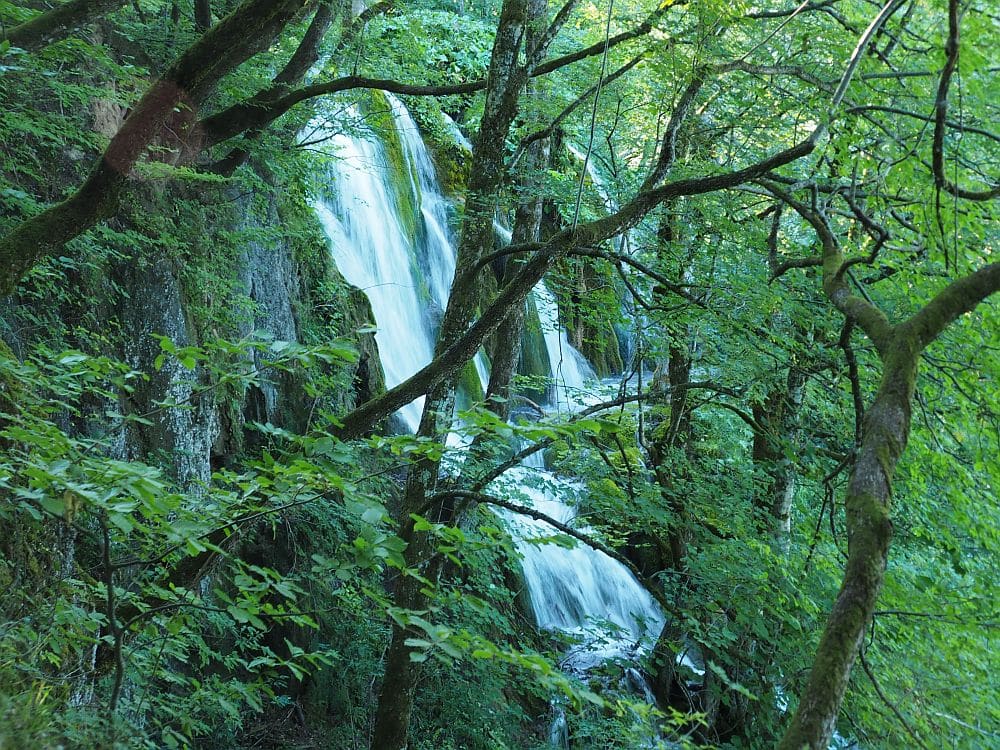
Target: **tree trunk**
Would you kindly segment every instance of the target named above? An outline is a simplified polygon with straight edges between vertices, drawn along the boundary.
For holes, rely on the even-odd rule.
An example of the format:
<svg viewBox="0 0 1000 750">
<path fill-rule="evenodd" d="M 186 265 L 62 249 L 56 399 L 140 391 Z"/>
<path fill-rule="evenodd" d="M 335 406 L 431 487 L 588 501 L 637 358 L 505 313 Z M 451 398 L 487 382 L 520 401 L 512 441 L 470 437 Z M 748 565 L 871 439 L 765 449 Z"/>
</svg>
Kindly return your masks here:
<svg viewBox="0 0 1000 750">
<path fill-rule="evenodd" d="M 435 347 L 435 357 L 441 356 L 468 329 L 479 301 L 478 275 L 463 275 L 464 270 L 474 267 L 492 249 L 494 236 L 493 221 L 494 197 L 504 178 L 505 144 L 527 76 L 525 69 L 517 65 L 528 14 L 527 0 L 505 0 L 493 48 L 484 115 L 474 146 L 465 216 L 457 250 L 456 274 Z M 376 716 L 373 747 L 383 750 L 405 750 L 408 740 L 408 729 L 419 665 L 411 659 L 412 649 L 404 643 L 411 634 L 403 627 L 394 626 Z M 410 467 L 400 514 L 401 536 L 408 544 L 405 554 L 407 564 L 433 583 L 441 566 L 425 534 L 415 535 L 411 514 L 422 513 L 440 522 L 450 523 L 455 515 L 452 502 L 428 509 L 426 498 L 436 490 L 439 478 L 437 460 L 423 458 Z M 440 440 L 452 416 L 456 384 L 455 372 L 439 380 L 427 395 L 417 435 Z M 421 609 L 426 602 L 425 584 L 411 576 L 400 577 L 394 599 L 396 606 L 405 609 Z"/>
<path fill-rule="evenodd" d="M 798 415 L 802 402 L 806 376 L 802 369 L 792 366 L 788 372 L 783 385 L 773 388 L 762 402 L 753 407 L 754 422 L 762 428 L 754 430 L 752 452 L 755 470 L 759 477 L 754 497 L 755 512 L 760 531 L 768 535 L 782 552 L 787 553 L 790 541 L 790 512 L 796 485 L 796 474 L 794 462 L 786 456 L 786 447 L 795 440 Z"/>
<path fill-rule="evenodd" d="M 70 240 L 116 212 L 121 194 L 134 168 L 152 144 L 167 127 L 184 138 L 194 138 L 198 134 L 188 132 L 196 120 L 198 108 L 222 78 L 250 57 L 268 47 L 303 5 L 303 0 L 247 0 L 237 10 L 206 33 L 182 54 L 146 92 L 115 135 L 86 182 L 70 197 L 23 222 L 0 240 L 0 296 L 12 292 L 18 281 L 39 260 L 58 251 Z"/>
<path fill-rule="evenodd" d="M 851 669 L 871 620 L 883 581 L 892 530 L 890 518 L 891 482 L 895 467 L 906 445 L 911 421 L 911 407 L 919 348 L 910 335 L 898 341 L 887 357 L 879 391 L 865 417 L 861 447 L 848 484 L 845 501 L 848 541 L 848 560 L 841 589 L 837 597 L 818 648 L 809 680 L 792 721 L 779 746 L 779 750 L 826 750 L 835 727 L 836 718 L 846 690 Z"/>
<path fill-rule="evenodd" d="M 81 26 L 113 11 L 125 4 L 125 0 L 70 0 L 48 11 L 9 29 L 4 33 L 0 33 L 0 40 L 8 41 L 11 45 L 31 52 L 41 48 Z"/>
<path fill-rule="evenodd" d="M 201 32 L 207 31 L 211 26 L 212 13 L 210 0 L 194 0 L 194 9 L 195 29 Z"/>
<path fill-rule="evenodd" d="M 509 418 L 511 389 L 511 383 L 519 361 L 526 314 L 526 304 L 522 303 L 513 307 L 504 321 L 497 330 L 497 340 L 502 342 L 491 363 L 490 379 L 487 391 L 487 401 L 495 413 L 503 419 Z M 511 243 L 519 244 L 539 241 L 543 204 L 538 177 L 547 164 L 549 156 L 549 139 L 539 139 L 528 146 L 521 168 L 518 194 L 527 197 L 517 205 Z M 522 264 L 518 257 L 509 257 L 502 265 L 503 270 L 498 280 L 501 287 L 515 274 Z M 500 401 L 494 401 L 492 397 L 499 397 Z"/>
</svg>

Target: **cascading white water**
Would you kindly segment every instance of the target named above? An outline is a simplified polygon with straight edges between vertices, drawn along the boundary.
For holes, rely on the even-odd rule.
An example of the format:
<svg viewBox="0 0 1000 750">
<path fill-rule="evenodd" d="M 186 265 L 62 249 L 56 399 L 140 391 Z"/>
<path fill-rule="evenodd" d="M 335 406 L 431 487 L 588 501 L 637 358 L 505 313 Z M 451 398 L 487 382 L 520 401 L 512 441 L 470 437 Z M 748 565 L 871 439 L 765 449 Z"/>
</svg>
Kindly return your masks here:
<svg viewBox="0 0 1000 750">
<path fill-rule="evenodd" d="M 574 144 L 567 142 L 566 147 L 571 154 L 582 163 L 586 162 L 586 171 L 587 175 L 591 180 L 601 197 L 606 209 L 610 212 L 617 211 L 618 207 L 617 201 L 612 197 L 605 181 L 598 171 L 592 158 L 588 158 L 586 154 L 574 145 Z"/>
<path fill-rule="evenodd" d="M 581 644 L 568 654 L 565 663 L 575 671 L 582 672 L 611 658 L 633 658 L 652 644 L 663 626 L 664 616 L 655 601 L 622 564 L 598 550 L 578 542 L 568 546 L 537 541 L 555 537 L 562 533 L 546 522 L 504 510 L 503 516 L 516 541 L 533 610 L 540 627 L 559 631 L 578 638 Z M 572 503 L 580 496 L 581 486 L 557 477 L 542 466 L 537 453 L 532 464 L 516 467 L 494 485 L 491 491 L 523 497 L 530 507 L 564 524 L 587 531 L 586 527 L 575 526 L 576 509 Z"/>
<path fill-rule="evenodd" d="M 396 386 L 432 360 L 436 319 L 445 307 L 455 266 L 455 252 L 447 231 L 447 204 L 438 187 L 434 168 L 415 123 L 401 102 L 388 95 L 394 129 L 403 150 L 403 166 L 409 185 L 396 186 L 384 145 L 376 137 L 360 138 L 332 132 L 327 142 L 336 159 L 330 169 L 330 192 L 313 204 L 328 236 L 337 268 L 349 283 L 363 290 L 369 300 L 377 328 L 376 337 L 388 388 Z M 409 431 L 416 431 L 423 403 L 422 397 L 398 411 Z M 398 190 L 406 190 L 413 205 L 419 206 L 419 216 L 404 216 Z"/>
<path fill-rule="evenodd" d="M 369 298 L 377 328 L 376 339 L 390 388 L 431 361 L 436 317 L 428 308 L 445 309 L 456 257 L 447 232 L 447 205 L 436 180 L 433 165 L 412 119 L 399 101 L 388 96 L 395 128 L 403 149 L 409 185 L 395 186 L 384 148 L 377 140 L 334 135 L 329 139 L 340 159 L 331 169 L 332 193 L 314 206 L 329 236 L 336 265 L 351 284 L 360 287 Z M 549 524 L 512 513 L 504 514 L 521 554 L 530 598 L 539 626 L 577 636 L 582 644 L 570 652 L 565 662 L 578 673 L 610 658 L 629 656 L 650 646 L 662 626 L 663 616 L 655 602 L 622 564 L 583 543 L 570 546 L 532 541 L 559 535 Z M 541 283 L 533 290 L 555 385 L 552 408 L 573 409 L 586 382 L 595 378 L 585 358 L 570 345 L 560 324 L 554 295 Z M 545 470 L 540 453 L 496 482 L 491 491 L 510 495 L 561 522 L 571 525 L 577 516 L 574 504 L 582 488 Z M 399 412 L 412 432 L 418 426 L 421 404 L 418 400 Z M 416 222 L 402 216 L 399 189 L 411 190 L 407 203 L 420 206 Z M 480 358 L 476 366 L 485 380 L 485 365 Z M 416 226 L 415 236 L 408 236 L 405 226 Z"/>
<path fill-rule="evenodd" d="M 569 343 L 565 328 L 559 324 L 558 307 L 555 297 L 543 282 L 539 282 L 532 291 L 537 312 L 539 316 L 553 383 L 549 396 L 550 404 L 558 409 L 572 411 L 589 400 L 585 394 L 584 387 L 587 382 L 596 380 L 596 375 L 584 356 Z"/>
<path fill-rule="evenodd" d="M 594 399 L 587 397 L 584 387 L 587 382 L 596 380 L 596 375 L 586 358 L 569 342 L 565 328 L 560 324 L 558 307 L 555 297 L 543 281 L 538 281 L 531 293 L 540 322 L 549 366 L 549 374 L 552 381 L 548 395 L 549 405 L 561 410 L 572 410 Z M 498 220 L 493 222 L 497 239 L 504 244 L 510 244 L 512 236 L 511 232 Z"/>
</svg>

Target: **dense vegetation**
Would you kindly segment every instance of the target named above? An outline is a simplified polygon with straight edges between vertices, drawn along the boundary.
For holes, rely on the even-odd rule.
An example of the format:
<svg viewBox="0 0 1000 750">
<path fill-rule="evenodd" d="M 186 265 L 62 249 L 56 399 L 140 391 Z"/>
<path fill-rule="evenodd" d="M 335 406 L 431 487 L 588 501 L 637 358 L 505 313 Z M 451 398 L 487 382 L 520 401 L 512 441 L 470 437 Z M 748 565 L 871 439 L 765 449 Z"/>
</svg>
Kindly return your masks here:
<svg viewBox="0 0 1000 750">
<path fill-rule="evenodd" d="M 1000 661 L 995 654 L 1000 548 L 1000 329 L 997 207 L 1000 195 L 998 12 L 988 0 L 805 0 L 580 3 L 293 0 L 70 0 L 61 4 L 0 0 L 0 382 L 0 748 L 111 747 L 533 748 L 549 746 L 553 706 L 566 713 L 570 748 L 830 746 L 831 741 L 868 748 L 1000 746 Z M 325 193 L 332 155 L 314 117 L 340 132 L 375 131 L 398 168 L 383 91 L 400 96 L 419 123 L 453 207 L 458 266 L 430 365 L 387 390 L 365 298 L 335 268 L 312 204 Z M 548 467 L 583 484 L 582 524 L 548 541 L 597 546 L 629 568 L 663 608 L 667 624 L 642 664 L 654 701 L 625 689 L 627 665 L 611 662 L 584 676 L 559 669 L 566 639 L 534 625 L 510 532 L 491 509 L 527 510 L 490 484 L 517 452 L 543 451 Z M 570 339 L 602 376 L 631 377 L 582 413 L 545 413 L 531 289 L 545 278 Z M 417 434 L 399 430 L 394 411 L 425 395 Z M 492 365 L 486 390 L 469 385 L 480 346 Z M 500 244 L 496 224 L 512 226 L 511 245 Z M 451 429 L 466 434 L 461 451 L 445 438 Z"/>
</svg>

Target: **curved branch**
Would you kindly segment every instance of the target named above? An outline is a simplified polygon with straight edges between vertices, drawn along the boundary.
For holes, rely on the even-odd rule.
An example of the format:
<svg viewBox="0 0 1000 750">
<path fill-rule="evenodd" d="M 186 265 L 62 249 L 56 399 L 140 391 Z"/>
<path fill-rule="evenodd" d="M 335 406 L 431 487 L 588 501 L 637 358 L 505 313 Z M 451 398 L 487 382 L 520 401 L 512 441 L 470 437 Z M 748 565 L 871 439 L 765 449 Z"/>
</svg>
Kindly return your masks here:
<svg viewBox="0 0 1000 750">
<path fill-rule="evenodd" d="M 403 83 L 398 81 L 351 75 L 301 88 L 290 92 L 283 88 L 275 87 L 260 93 L 251 101 L 240 103 L 204 119 L 200 124 L 205 140 L 204 147 L 208 147 L 233 137 L 249 129 L 264 127 L 296 105 L 311 98 L 362 88 L 377 89 L 397 94 L 416 96 L 443 96 L 475 93 L 486 89 L 487 79 L 481 79 L 465 83 L 440 85 Z M 603 53 L 606 45 L 602 42 L 540 64 L 530 71 L 529 77 L 539 77 L 581 60 Z M 648 34 L 657 20 L 672 6 L 668 3 L 654 13 L 640 26 L 611 38 L 608 42 L 608 48 Z"/>
<path fill-rule="evenodd" d="M 861 114 L 865 112 L 884 112 L 890 114 L 895 114 L 929 123 L 936 123 L 936 118 L 909 111 L 901 108 L 888 106 L 870 104 L 851 107 L 844 112 L 848 114 Z M 1000 135 L 984 129 L 946 119 L 947 126 L 965 133 L 972 133 L 1000 142 Z"/>
<path fill-rule="evenodd" d="M 624 566 L 658 603 L 666 612 L 675 612 L 674 607 L 657 585 L 651 585 L 634 563 L 611 547 L 588 535 L 533 508 L 482 493 L 460 490 L 450 490 L 427 497 L 428 504 L 445 500 L 450 498 L 471 501 L 503 508 L 514 513 L 532 518 L 548 524 L 558 531 L 579 541 L 606 555 Z"/>
<path fill-rule="evenodd" d="M 551 136 L 556 129 L 567 117 L 596 92 L 599 84 L 595 83 L 581 94 L 561 111 L 546 127 L 534 132 L 522 139 L 510 161 L 509 170 L 519 161 L 530 144 Z M 643 52 L 604 79 L 602 86 L 606 87 L 633 68 L 644 59 L 647 52 Z"/>
<path fill-rule="evenodd" d="M 13 46 L 30 52 L 35 51 L 67 35 L 80 26 L 92 21 L 117 9 L 125 4 L 125 0 L 71 0 L 7 30 L 5 34 L 0 35 L 0 41 L 7 41 Z"/>
<path fill-rule="evenodd" d="M 290 86 L 300 81 L 306 73 L 319 59 L 321 42 L 332 24 L 334 13 L 334 0 L 322 0 L 319 5 L 309 26 L 293 55 L 274 79 L 274 89 L 286 90 Z M 225 158 L 210 166 L 208 170 L 227 176 L 231 174 L 249 158 L 250 152 L 247 146 L 244 144 L 232 150 Z M 253 140 L 259 137 L 263 131 L 259 129 L 251 129 L 246 134 L 246 140 Z M 380 7 L 388 7 L 391 3 L 383 2 L 369 8 L 367 12 Z M 350 28 L 355 28 L 353 23 Z"/>
<path fill-rule="evenodd" d="M 514 305 L 520 304 L 557 259 L 576 247 L 595 245 L 618 234 L 635 225 L 651 210 L 662 202 L 675 197 L 705 194 L 741 185 L 812 152 L 815 146 L 811 138 L 745 168 L 706 177 L 678 180 L 639 194 L 616 213 L 576 227 L 565 229 L 543 244 L 531 243 L 537 250 L 471 326 L 429 364 L 398 385 L 347 414 L 334 434 L 345 440 L 356 438 L 398 409 L 426 393 L 445 378 L 449 377 L 473 357 L 485 338 L 497 328 Z M 454 284 L 459 286 L 468 282 L 467 276 L 478 271 L 473 267 L 457 275 Z M 510 246 L 506 252 L 514 253 L 524 248 Z"/>
<path fill-rule="evenodd" d="M 860 296 L 852 294 L 843 274 L 849 269 L 833 231 L 822 214 L 797 200 L 770 180 L 761 179 L 756 181 L 773 195 L 783 201 L 813 227 L 822 244 L 823 289 L 826 295 L 838 310 L 859 325 L 873 342 L 880 353 L 884 355 L 892 340 L 893 328 L 884 314 L 876 305 Z M 813 259 L 808 259 L 807 265 L 816 265 Z"/>
<path fill-rule="evenodd" d="M 1000 261 L 983 267 L 975 272 L 953 282 L 940 292 L 909 319 L 898 326 L 901 334 L 912 334 L 916 336 L 917 345 L 921 350 L 931 343 L 943 332 L 945 328 L 962 315 L 971 311 L 986 298 L 1000 290 Z"/>
<path fill-rule="evenodd" d="M 671 393 L 697 389 L 709 390 L 738 399 L 741 395 L 734 390 L 710 381 L 680 383 L 667 389 L 648 391 L 636 394 L 630 394 L 608 401 L 592 405 L 574 414 L 566 423 L 570 424 L 605 410 L 622 406 L 626 404 L 664 397 L 668 397 Z M 526 458 L 544 449 L 555 442 L 555 438 L 544 438 L 525 447 L 475 480 L 472 486 L 473 490 L 480 491 L 508 470 L 518 465 Z"/>
<path fill-rule="evenodd" d="M 100 161 L 84 184 L 70 197 L 23 222 L 0 240 L 0 295 L 9 293 L 20 279 L 38 260 L 59 250 L 70 240 L 116 212 L 122 191 L 135 165 L 169 124 L 188 135 L 193 125 L 191 116 L 224 76 L 251 57 L 270 46 L 285 26 L 303 7 L 303 0 L 247 0 L 237 9 L 194 42 L 145 93 L 112 139 Z"/>
</svg>

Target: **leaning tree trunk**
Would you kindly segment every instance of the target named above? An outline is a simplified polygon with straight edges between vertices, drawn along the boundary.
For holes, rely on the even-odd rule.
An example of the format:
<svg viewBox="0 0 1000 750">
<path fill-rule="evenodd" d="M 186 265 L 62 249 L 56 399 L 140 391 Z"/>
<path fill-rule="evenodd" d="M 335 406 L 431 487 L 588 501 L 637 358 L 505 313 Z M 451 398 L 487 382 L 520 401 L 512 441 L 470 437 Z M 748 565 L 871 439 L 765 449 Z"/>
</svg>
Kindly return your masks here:
<svg viewBox="0 0 1000 750">
<path fill-rule="evenodd" d="M 467 330 L 479 301 L 477 276 L 463 273 L 474 266 L 493 246 L 493 199 L 502 182 L 506 141 L 528 73 L 517 64 L 530 8 L 527 0 L 505 0 L 492 53 L 484 116 L 474 146 L 465 216 L 457 250 L 456 275 L 435 347 L 436 358 Z M 408 729 L 420 665 L 411 658 L 412 650 L 405 642 L 414 634 L 401 624 L 394 625 L 386 660 L 385 672 L 379 696 L 372 747 L 382 750 L 403 750 L 408 744 Z M 443 504 L 428 507 L 428 500 L 438 485 L 438 461 L 424 456 L 410 467 L 400 513 L 402 538 L 408 543 L 404 555 L 408 567 L 416 569 L 424 579 L 434 582 L 441 568 L 427 535 L 414 533 L 412 514 L 432 516 L 434 521 L 449 523 L 454 517 L 454 506 Z M 457 377 L 454 373 L 438 382 L 427 395 L 417 435 L 431 439 L 440 439 L 452 415 Z M 400 576 L 394 594 L 395 605 L 404 610 L 419 610 L 426 604 L 426 583 L 412 576 Z M 531 6 L 544 12 L 544 4 Z M 467 283 L 457 283 L 458 278 L 467 279 Z"/>
<path fill-rule="evenodd" d="M 304 0 L 246 0 L 236 10 L 194 42 L 149 88 L 127 117 L 84 184 L 67 199 L 24 221 L 0 239 L 0 295 L 10 293 L 26 272 L 41 259 L 57 252 L 70 240 L 116 212 L 122 193 L 135 168 L 152 144 L 167 131 L 183 140 L 198 136 L 192 131 L 199 107 L 208 97 L 221 79 L 245 61 L 268 47 L 287 24 L 303 8 Z"/>
<path fill-rule="evenodd" d="M 848 558 L 843 584 L 832 610 L 816 654 L 808 684 L 792 722 L 779 746 L 779 750 L 825 750 L 828 746 L 853 665 L 872 617 L 883 582 L 892 529 L 890 518 L 891 482 L 895 467 L 907 443 L 911 420 L 911 407 L 918 354 L 907 341 L 901 341 L 894 356 L 889 357 L 878 394 L 866 414 L 860 450 L 849 481 L 845 501 L 848 541 Z"/>
</svg>

